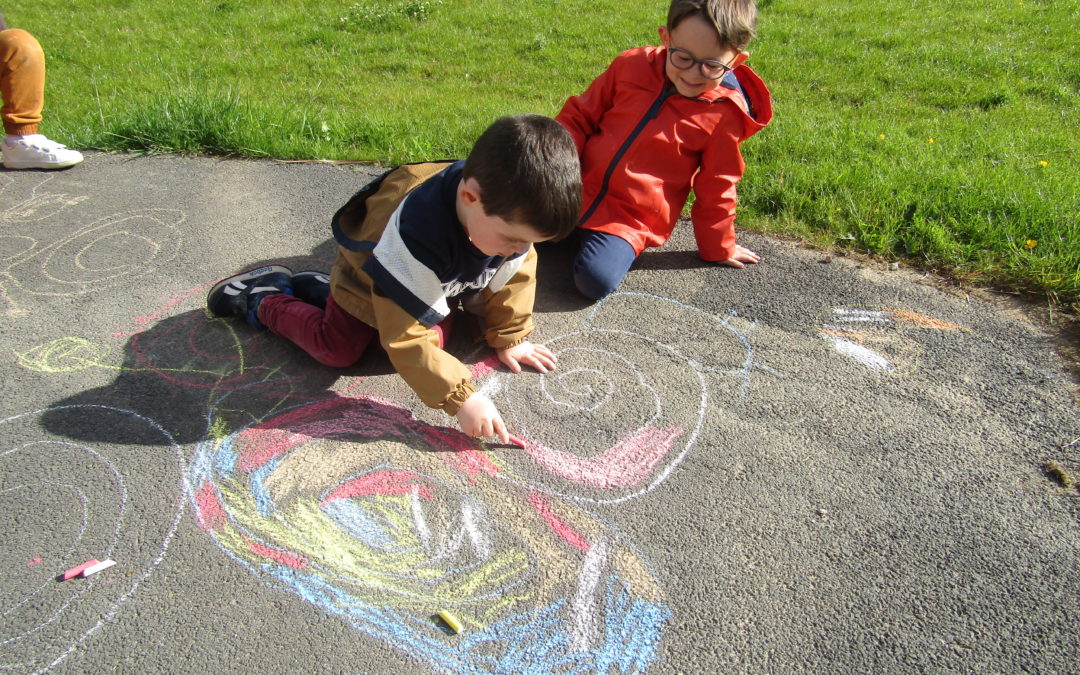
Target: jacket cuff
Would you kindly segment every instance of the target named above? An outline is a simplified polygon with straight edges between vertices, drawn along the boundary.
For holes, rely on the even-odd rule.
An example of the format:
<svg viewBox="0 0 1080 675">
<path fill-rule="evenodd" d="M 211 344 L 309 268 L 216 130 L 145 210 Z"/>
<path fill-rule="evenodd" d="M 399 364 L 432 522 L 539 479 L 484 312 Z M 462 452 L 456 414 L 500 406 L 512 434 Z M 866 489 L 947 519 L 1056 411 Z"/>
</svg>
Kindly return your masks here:
<svg viewBox="0 0 1080 675">
<path fill-rule="evenodd" d="M 729 259 L 734 255 L 734 247 L 729 248 L 723 247 L 711 249 L 708 251 L 699 250 L 699 257 L 706 262 L 712 262 L 719 263 Z"/>
<path fill-rule="evenodd" d="M 469 397 L 477 391 L 471 381 L 465 380 L 458 384 L 443 402 L 437 407 L 443 410 L 448 414 L 452 416 L 456 415 L 460 408 Z"/>
<path fill-rule="evenodd" d="M 489 345 L 492 349 L 501 350 L 509 349 L 525 342 L 528 340 L 528 334 L 517 339 L 509 341 L 501 340 L 497 340 L 498 345 L 489 343 Z"/>
</svg>

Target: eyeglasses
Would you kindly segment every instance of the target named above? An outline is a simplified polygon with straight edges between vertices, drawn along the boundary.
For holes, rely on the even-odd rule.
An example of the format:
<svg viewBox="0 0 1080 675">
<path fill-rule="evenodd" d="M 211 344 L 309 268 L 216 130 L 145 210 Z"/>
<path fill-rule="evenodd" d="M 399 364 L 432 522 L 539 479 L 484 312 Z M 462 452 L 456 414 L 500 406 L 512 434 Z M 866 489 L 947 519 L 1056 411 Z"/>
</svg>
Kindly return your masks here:
<svg viewBox="0 0 1080 675">
<path fill-rule="evenodd" d="M 704 60 L 698 59 L 685 49 L 674 47 L 669 47 L 668 52 L 670 63 L 679 70 L 686 70 L 698 64 L 701 75 L 711 80 L 719 80 L 734 68 L 717 60 Z"/>
</svg>

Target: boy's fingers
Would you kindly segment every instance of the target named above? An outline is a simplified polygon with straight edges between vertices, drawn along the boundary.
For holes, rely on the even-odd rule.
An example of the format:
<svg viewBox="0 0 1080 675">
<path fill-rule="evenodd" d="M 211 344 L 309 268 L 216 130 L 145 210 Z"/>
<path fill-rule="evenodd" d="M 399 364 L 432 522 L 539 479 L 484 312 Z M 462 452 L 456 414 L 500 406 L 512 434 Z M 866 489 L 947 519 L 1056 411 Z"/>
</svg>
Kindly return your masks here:
<svg viewBox="0 0 1080 675">
<path fill-rule="evenodd" d="M 540 355 L 534 354 L 529 357 L 525 363 L 534 369 L 542 373 L 547 373 L 547 363 Z"/>
<path fill-rule="evenodd" d="M 487 437 L 493 435 L 494 432 L 490 421 L 485 421 L 480 423 L 476 436 L 481 437 Z"/>
<path fill-rule="evenodd" d="M 506 444 L 510 443 L 509 433 L 501 417 L 497 416 L 493 419 L 494 435 L 498 436 L 501 443 Z"/>
</svg>

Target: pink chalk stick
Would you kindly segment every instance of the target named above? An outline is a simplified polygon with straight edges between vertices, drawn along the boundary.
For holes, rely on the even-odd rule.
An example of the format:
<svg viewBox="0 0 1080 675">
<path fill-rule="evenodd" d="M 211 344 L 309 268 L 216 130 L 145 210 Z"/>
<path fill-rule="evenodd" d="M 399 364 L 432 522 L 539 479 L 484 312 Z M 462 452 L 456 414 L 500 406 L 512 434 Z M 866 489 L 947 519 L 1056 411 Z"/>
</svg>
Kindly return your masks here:
<svg viewBox="0 0 1080 675">
<path fill-rule="evenodd" d="M 513 444 L 523 449 L 527 446 L 525 440 L 520 437 L 512 435 L 509 435 L 509 441 Z"/>
<path fill-rule="evenodd" d="M 66 581 L 82 573 L 86 569 L 95 565 L 99 562 L 97 559 L 92 559 L 88 561 L 65 571 L 61 578 Z"/>
</svg>

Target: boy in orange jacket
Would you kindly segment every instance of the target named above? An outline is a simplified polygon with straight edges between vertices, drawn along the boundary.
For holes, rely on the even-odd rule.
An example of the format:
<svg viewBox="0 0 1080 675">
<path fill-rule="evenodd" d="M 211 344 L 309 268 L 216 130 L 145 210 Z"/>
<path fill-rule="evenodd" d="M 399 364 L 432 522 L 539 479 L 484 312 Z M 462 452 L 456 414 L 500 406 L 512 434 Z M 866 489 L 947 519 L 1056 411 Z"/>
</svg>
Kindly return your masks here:
<svg viewBox="0 0 1080 675">
<path fill-rule="evenodd" d="M 645 248 L 661 246 L 669 238 L 692 188 L 696 196 L 691 215 L 700 258 L 739 268 L 759 262 L 759 255 L 735 243 L 736 185 L 745 169 L 740 150 L 741 142 L 766 126 L 772 118 L 771 96 L 763 81 L 744 63 L 748 56 L 744 50 L 754 33 L 757 12 L 753 0 L 672 0 L 666 25 L 659 28 L 662 47 L 641 47 L 622 52 L 582 95 L 569 98 L 556 118 L 571 133 L 578 149 L 583 175 L 583 212 L 579 220 L 580 248 L 574 260 L 573 273 L 576 286 L 587 297 L 598 300 L 613 291 Z"/>
</svg>

